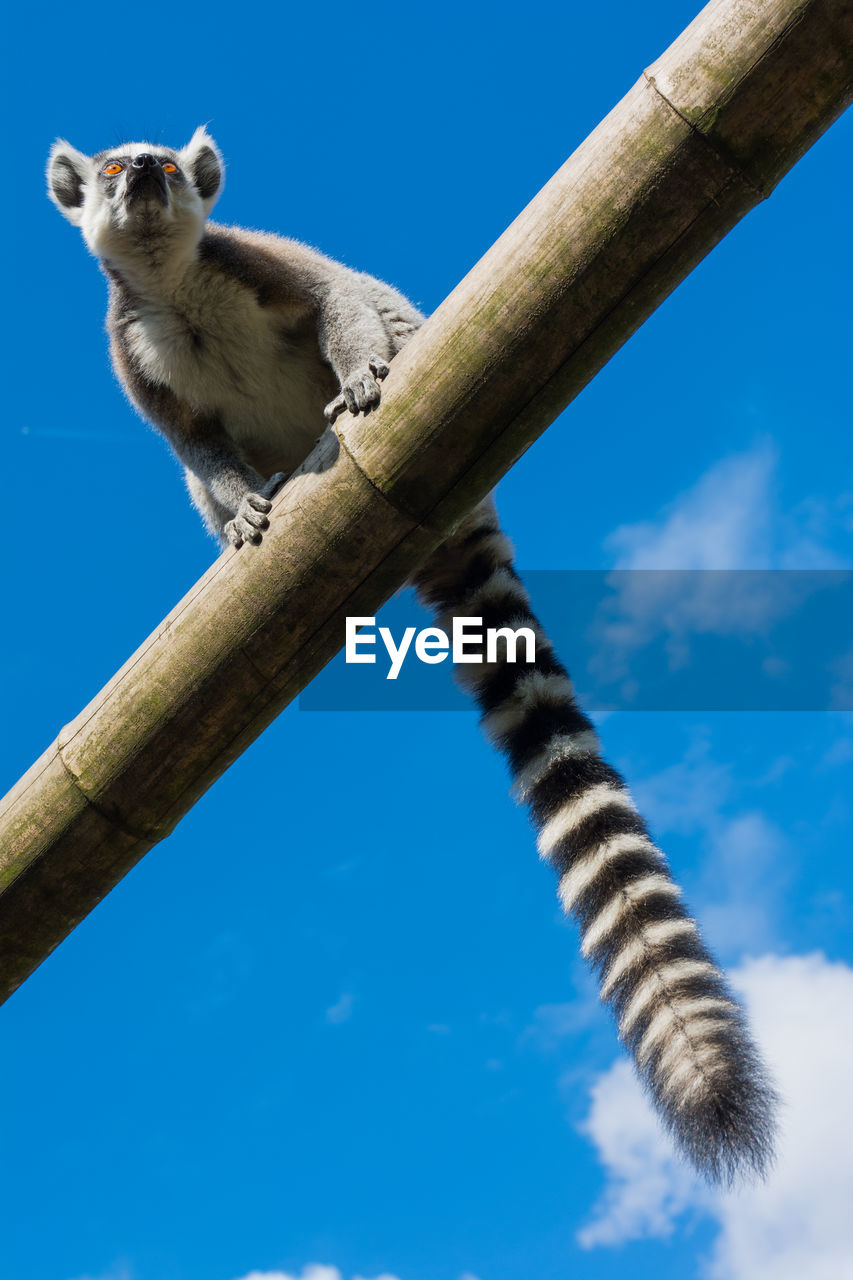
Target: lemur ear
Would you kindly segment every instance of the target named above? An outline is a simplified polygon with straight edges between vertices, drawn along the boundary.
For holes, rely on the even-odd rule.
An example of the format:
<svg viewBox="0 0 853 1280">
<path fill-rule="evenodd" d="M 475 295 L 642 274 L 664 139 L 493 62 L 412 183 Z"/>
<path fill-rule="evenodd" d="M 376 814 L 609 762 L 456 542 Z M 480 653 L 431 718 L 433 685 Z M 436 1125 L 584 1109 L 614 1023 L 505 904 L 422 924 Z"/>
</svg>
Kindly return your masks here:
<svg viewBox="0 0 853 1280">
<path fill-rule="evenodd" d="M 180 153 L 184 169 L 191 177 L 204 203 L 206 214 L 210 212 L 224 185 L 224 162 L 216 144 L 202 125 L 196 130 L 187 146 Z"/>
<path fill-rule="evenodd" d="M 48 196 L 67 219 L 75 225 L 79 225 L 82 217 L 85 188 L 92 175 L 92 164 L 90 158 L 72 147 L 65 140 L 58 139 L 51 149 L 47 169 Z"/>
</svg>

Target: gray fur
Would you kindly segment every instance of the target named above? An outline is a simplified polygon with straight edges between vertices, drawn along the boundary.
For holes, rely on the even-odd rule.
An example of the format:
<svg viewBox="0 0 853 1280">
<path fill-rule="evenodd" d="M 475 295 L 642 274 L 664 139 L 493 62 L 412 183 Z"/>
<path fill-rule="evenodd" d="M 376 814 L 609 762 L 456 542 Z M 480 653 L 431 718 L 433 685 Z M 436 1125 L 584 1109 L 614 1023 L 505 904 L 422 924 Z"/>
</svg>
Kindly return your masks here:
<svg viewBox="0 0 853 1280">
<path fill-rule="evenodd" d="M 58 141 L 48 166 L 49 194 L 99 259 L 110 283 L 108 327 L 114 369 L 134 404 L 161 429 L 185 468 L 188 489 L 210 532 L 237 547 L 261 542 L 274 492 L 307 456 L 326 423 L 344 411 L 369 412 L 379 401 L 389 362 L 422 323 L 421 314 L 393 287 L 347 268 L 292 240 L 205 222 L 223 183 L 223 163 L 215 144 L 201 128 L 182 151 L 134 143 L 89 158 Z M 619 1033 L 661 1115 L 686 1154 L 710 1177 L 725 1181 L 744 1168 L 763 1172 L 772 1156 L 774 1097 L 737 1002 L 703 943 L 621 777 L 602 759 L 594 728 L 576 704 L 570 680 L 533 614 L 490 500 L 479 506 L 419 570 L 414 584 L 448 630 L 454 616 L 489 614 L 489 626 L 526 624 L 537 633 L 537 654 L 532 665 L 494 662 L 459 670 L 482 709 L 484 728 L 509 761 L 517 795 L 530 807 L 541 853 L 558 872 L 560 901 L 581 925 L 584 953 L 600 976 L 602 996 L 617 1017 Z"/>
</svg>

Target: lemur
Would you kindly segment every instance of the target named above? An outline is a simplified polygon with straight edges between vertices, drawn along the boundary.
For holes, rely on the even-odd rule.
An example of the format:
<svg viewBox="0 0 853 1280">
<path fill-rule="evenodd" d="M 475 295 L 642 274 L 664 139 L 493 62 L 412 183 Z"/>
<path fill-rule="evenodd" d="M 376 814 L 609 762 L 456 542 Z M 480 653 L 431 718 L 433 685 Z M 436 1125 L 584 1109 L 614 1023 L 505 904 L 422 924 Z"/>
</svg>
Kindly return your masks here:
<svg viewBox="0 0 853 1280">
<path fill-rule="evenodd" d="M 115 373 L 135 407 L 161 431 L 184 467 L 188 489 L 208 528 L 224 547 L 260 544 L 274 493 L 311 451 L 319 434 L 345 410 L 357 415 L 378 405 L 389 363 L 422 324 L 423 315 L 393 287 L 337 263 L 294 240 L 206 221 L 223 186 L 224 164 L 215 142 L 202 127 L 182 150 L 135 142 L 88 156 L 57 140 L 48 163 L 48 194 L 63 215 L 79 229 L 110 283 L 107 328 Z M 539 639 L 533 665 L 502 662 L 459 669 L 481 709 L 484 731 L 507 758 L 517 797 L 527 804 L 538 833 L 538 849 L 558 874 L 560 903 L 580 925 L 583 952 L 599 976 L 602 1000 L 610 1006 L 641 1079 L 681 1150 L 711 1180 L 730 1182 L 739 1172 L 765 1173 L 772 1158 L 776 1098 L 739 1007 L 682 902 L 681 895 L 620 774 L 603 759 L 593 725 L 577 704 L 570 680 L 534 616 L 491 499 L 481 502 L 418 570 L 412 583 L 446 629 L 455 615 L 482 616 L 484 627 L 530 625 Z"/>
</svg>

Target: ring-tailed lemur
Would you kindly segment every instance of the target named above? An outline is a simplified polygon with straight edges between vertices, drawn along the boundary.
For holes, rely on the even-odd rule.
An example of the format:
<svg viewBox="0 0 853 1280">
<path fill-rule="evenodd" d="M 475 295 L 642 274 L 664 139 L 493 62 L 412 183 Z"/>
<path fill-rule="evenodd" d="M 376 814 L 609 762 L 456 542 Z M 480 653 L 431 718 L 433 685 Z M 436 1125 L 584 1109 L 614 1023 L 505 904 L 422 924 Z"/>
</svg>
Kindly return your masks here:
<svg viewBox="0 0 853 1280">
<path fill-rule="evenodd" d="M 87 157 L 59 140 L 52 149 L 48 169 L 49 195 L 64 215 L 78 227 L 109 279 L 108 330 L 114 369 L 132 401 L 164 434 L 185 468 L 189 491 L 212 534 L 234 545 L 260 542 L 274 491 L 310 452 L 326 419 L 376 406 L 389 362 L 421 324 L 423 316 L 396 290 L 291 240 L 205 221 L 223 185 L 223 161 L 213 140 L 200 128 L 182 151 L 138 142 Z M 583 951 L 600 976 L 601 994 L 616 1016 L 619 1032 L 664 1120 L 687 1155 L 711 1178 L 727 1180 L 744 1167 L 763 1172 L 771 1159 L 775 1098 L 738 1006 L 706 948 L 620 775 L 602 759 L 594 727 L 575 702 L 570 679 L 535 620 L 490 499 L 477 507 L 418 571 L 413 584 L 446 626 L 454 614 L 482 616 L 484 627 L 531 625 L 538 636 L 534 665 L 499 663 L 460 669 L 482 709 L 485 730 L 507 757 L 517 794 L 530 808 L 541 854 L 556 868 L 562 905 L 581 925 Z"/>
</svg>

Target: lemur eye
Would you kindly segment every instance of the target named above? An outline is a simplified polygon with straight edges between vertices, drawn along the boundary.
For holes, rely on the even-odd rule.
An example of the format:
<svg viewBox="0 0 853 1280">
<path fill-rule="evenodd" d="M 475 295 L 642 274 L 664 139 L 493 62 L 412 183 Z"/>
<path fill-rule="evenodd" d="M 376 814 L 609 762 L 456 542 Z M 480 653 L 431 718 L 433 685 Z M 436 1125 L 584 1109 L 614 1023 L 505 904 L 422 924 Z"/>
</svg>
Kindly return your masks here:
<svg viewBox="0 0 853 1280">
<path fill-rule="evenodd" d="M 123 171 L 124 165 L 118 162 L 114 161 L 104 165 L 103 173 L 107 176 L 115 176 Z"/>
<path fill-rule="evenodd" d="M 163 171 L 168 174 L 177 173 L 177 167 L 174 163 L 170 162 L 163 162 L 162 167 Z"/>
</svg>

